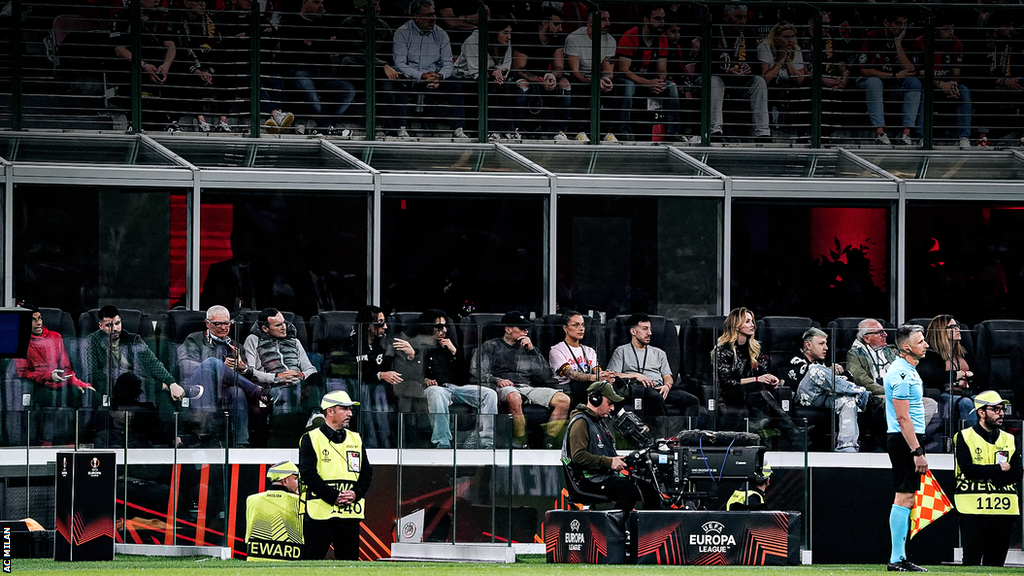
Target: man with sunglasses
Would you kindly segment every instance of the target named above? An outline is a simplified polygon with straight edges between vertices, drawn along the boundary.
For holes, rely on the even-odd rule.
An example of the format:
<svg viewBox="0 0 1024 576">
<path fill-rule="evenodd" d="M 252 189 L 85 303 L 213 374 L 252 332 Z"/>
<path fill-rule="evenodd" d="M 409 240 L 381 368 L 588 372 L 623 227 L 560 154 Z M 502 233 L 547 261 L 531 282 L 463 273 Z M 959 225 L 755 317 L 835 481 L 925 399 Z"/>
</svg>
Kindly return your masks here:
<svg viewBox="0 0 1024 576">
<path fill-rule="evenodd" d="M 956 488 L 954 503 L 960 515 L 960 526 L 963 549 L 963 565 L 1003 566 L 1006 558 L 1013 521 L 1020 516 L 1019 485 L 1022 475 L 1022 460 L 1013 435 L 1001 430 L 1008 401 L 1001 398 L 997 392 L 990 390 L 979 394 L 973 399 L 979 422 L 959 432 L 954 438 L 954 449 Z"/>
<path fill-rule="evenodd" d="M 214 305 L 207 310 L 205 322 L 206 330 L 191 333 L 177 350 L 177 361 L 179 376 L 184 383 L 188 401 L 182 400 L 182 407 L 189 408 L 197 420 L 205 420 L 221 409 L 228 409 L 232 430 L 234 446 L 244 446 L 249 444 L 249 422 L 250 400 L 268 402 L 268 391 L 253 383 L 253 367 L 245 362 L 242 345 L 231 338 L 231 333 L 234 323 L 226 306 Z"/>
</svg>

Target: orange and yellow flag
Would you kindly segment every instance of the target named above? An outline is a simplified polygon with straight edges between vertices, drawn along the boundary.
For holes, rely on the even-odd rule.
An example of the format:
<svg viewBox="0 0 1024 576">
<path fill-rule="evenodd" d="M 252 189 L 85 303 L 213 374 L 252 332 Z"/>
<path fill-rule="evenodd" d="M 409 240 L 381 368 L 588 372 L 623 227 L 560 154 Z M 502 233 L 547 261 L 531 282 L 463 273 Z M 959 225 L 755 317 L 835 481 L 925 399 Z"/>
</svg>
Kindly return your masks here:
<svg viewBox="0 0 1024 576">
<path fill-rule="evenodd" d="M 942 491 L 939 485 L 933 476 L 930 469 L 922 477 L 920 489 L 915 493 L 915 502 L 910 516 L 911 523 L 910 538 L 913 538 L 915 534 L 947 512 L 951 511 L 953 507 L 950 501 Z"/>
</svg>

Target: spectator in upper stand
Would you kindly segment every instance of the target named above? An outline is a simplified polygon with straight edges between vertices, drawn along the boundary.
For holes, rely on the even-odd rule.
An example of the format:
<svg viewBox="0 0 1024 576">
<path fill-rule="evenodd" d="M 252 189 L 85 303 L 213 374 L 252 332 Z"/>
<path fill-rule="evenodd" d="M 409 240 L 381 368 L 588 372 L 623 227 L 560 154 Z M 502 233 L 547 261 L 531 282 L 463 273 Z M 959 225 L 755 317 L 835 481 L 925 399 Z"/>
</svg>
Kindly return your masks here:
<svg viewBox="0 0 1024 576">
<path fill-rule="evenodd" d="M 122 330 L 122 324 L 118 309 L 110 305 L 105 305 L 99 311 L 98 329 L 86 338 L 83 354 L 84 369 L 83 374 L 85 380 L 91 383 L 101 397 L 103 405 L 108 405 L 112 386 L 108 386 L 122 373 L 133 372 L 145 382 L 144 400 L 156 404 L 163 414 L 173 411 L 169 401 L 179 401 L 185 394 L 184 388 L 177 384 L 172 376 L 139 335 Z M 112 361 L 108 367 L 108 360 Z"/>
<path fill-rule="evenodd" d="M 436 26 L 436 14 L 433 0 L 412 0 L 409 7 L 411 19 L 396 30 L 393 45 L 393 60 L 398 71 L 412 81 L 408 85 L 402 87 L 396 98 L 399 116 L 398 138 L 407 138 L 408 93 L 426 91 L 445 95 L 437 99 L 443 104 L 450 104 L 452 134 L 457 139 L 468 139 L 464 132 L 465 118 L 460 82 L 452 78 L 454 71 L 451 48 L 448 36 L 445 31 Z"/>
<path fill-rule="evenodd" d="M 283 314 L 275 308 L 266 308 L 260 312 L 244 345 L 245 363 L 253 369 L 251 373 L 254 382 L 275 387 L 299 387 L 299 393 L 297 401 L 298 406 L 283 406 L 287 409 L 298 409 L 307 415 L 316 412 L 317 401 L 323 394 L 323 385 L 322 378 L 310 361 L 300 341 L 296 336 L 296 327 L 285 320 Z M 287 404 L 295 400 L 288 394 L 282 394 L 278 397 Z"/>
<path fill-rule="evenodd" d="M 665 436 L 674 434 L 678 429 L 669 429 L 671 424 L 668 420 L 666 406 L 671 405 L 678 409 L 683 416 L 696 416 L 699 412 L 699 400 L 692 394 L 675 385 L 672 367 L 665 352 L 660 348 L 650 345 L 652 333 L 650 316 L 642 313 L 634 313 L 624 322 L 630 331 L 631 343 L 621 345 L 614 350 L 608 364 L 610 376 L 633 380 L 643 386 L 643 403 L 645 415 L 654 416 L 657 420 L 656 425 Z"/>
<path fill-rule="evenodd" d="M 679 94 L 676 84 L 667 80 L 668 41 L 663 34 L 665 26 L 665 11 L 661 6 L 650 5 L 646 8 L 642 26 L 633 27 L 620 37 L 616 54 L 616 68 L 622 95 L 620 118 L 621 122 L 619 140 L 635 140 L 630 122 L 635 96 L 640 86 L 642 95 L 660 100 L 666 112 L 666 140 L 679 141 Z"/>
<path fill-rule="evenodd" d="M 396 364 L 410 367 L 402 374 L 422 387 L 422 394 L 426 399 L 432 429 L 431 442 L 435 448 L 448 449 L 453 446 L 449 415 L 451 405 L 456 403 L 474 407 L 480 412 L 480 446 L 486 448 L 493 448 L 494 422 L 497 414 L 498 398 L 496 391 L 480 384 L 464 385 L 463 357 L 450 337 L 446 314 L 440 309 L 428 309 L 420 315 L 415 325 L 411 326 L 407 332 L 410 336 L 408 341 L 414 351 L 414 362 L 408 362 L 399 354 Z"/>
<path fill-rule="evenodd" d="M 841 38 L 834 38 L 832 34 L 832 13 L 824 11 L 820 11 L 821 26 L 817 29 L 813 12 L 807 19 L 807 34 L 801 37 L 799 41 L 807 76 L 813 77 L 814 66 L 820 66 L 822 85 L 822 110 L 824 114 L 836 115 L 842 113 L 843 92 L 849 85 L 849 69 L 847 62 L 846 42 Z M 813 39 L 817 30 L 821 37 L 821 61 L 816 63 L 813 47 Z M 822 125 L 831 124 L 823 119 Z"/>
<path fill-rule="evenodd" d="M 743 307 L 732 309 L 724 322 L 723 331 L 712 353 L 721 402 L 730 407 L 747 407 L 750 412 L 751 424 L 754 428 L 767 426 L 770 420 L 781 430 L 784 438 L 793 446 L 802 449 L 806 440 L 806 429 L 797 427 L 787 413 L 782 408 L 776 395 L 781 380 L 769 372 L 768 357 L 761 350 L 761 345 L 754 337 L 756 327 L 753 312 Z"/>
<path fill-rule="evenodd" d="M 236 100 L 243 101 L 248 106 L 252 68 L 250 64 L 251 56 L 250 36 L 251 28 L 251 0 L 228 0 L 227 8 L 218 14 L 216 22 L 220 29 L 221 58 L 218 65 L 221 69 L 220 76 L 228 87 L 232 89 Z M 290 128 L 294 120 L 294 115 L 284 110 L 275 102 L 267 88 L 274 89 L 278 95 L 283 88 L 283 79 L 262 69 L 260 105 L 263 112 L 269 116 L 264 128 L 268 133 L 275 134 Z M 269 37 L 270 23 L 260 22 L 265 34 Z M 200 306 L 206 309 L 210 305 Z M 249 112 L 247 108 L 241 112 Z"/>
<path fill-rule="evenodd" d="M 234 323 L 227 308 L 217 305 L 208 309 L 206 315 L 206 330 L 190 334 L 179 348 L 177 354 L 178 370 L 190 400 L 190 409 L 202 417 L 222 409 L 228 410 L 234 446 L 249 446 L 249 421 L 250 405 L 268 401 L 270 392 L 253 383 L 254 369 L 242 358 L 240 344 L 232 340 L 230 334 Z"/>
<path fill-rule="evenodd" d="M 838 417 L 838 433 L 836 440 L 835 452 L 857 452 L 859 448 L 858 408 L 862 409 L 867 406 L 870 394 L 865 388 L 852 383 L 843 376 L 843 368 L 838 363 L 827 367 L 825 360 L 828 351 L 827 336 L 822 330 L 813 327 L 804 332 L 801 351 L 780 367 L 783 375 L 791 384 L 797 386 L 797 401 L 802 405 L 833 410 Z"/>
<path fill-rule="evenodd" d="M 916 122 L 922 94 L 921 83 L 915 75 L 914 65 L 907 53 L 904 43 L 909 23 L 905 9 L 895 5 L 883 19 L 883 28 L 869 31 L 864 37 L 859 58 L 859 76 L 856 80 L 857 87 L 864 90 L 871 123 L 876 133 L 875 144 L 888 145 L 892 142 L 884 130 L 884 100 L 902 102 L 902 128 L 896 143 L 904 145 L 913 145 L 910 133 Z M 885 98 L 885 91 L 890 91 L 889 97 Z"/>
<path fill-rule="evenodd" d="M 141 34 L 141 63 L 143 92 L 152 97 L 159 97 L 170 79 L 169 73 L 171 65 L 176 58 L 175 29 L 165 18 L 159 8 L 159 0 L 134 0 L 140 2 Z M 120 70 L 126 73 L 130 70 L 133 55 L 131 51 L 132 24 L 131 17 L 132 10 L 127 7 L 117 13 L 111 29 L 110 38 L 114 48 L 114 53 L 121 61 Z M 157 112 L 165 108 L 151 103 L 142 107 L 143 125 L 156 125 L 170 132 L 179 132 L 180 128 L 176 121 L 172 122 L 166 112 Z M 120 82 L 126 89 L 131 85 L 130 76 L 125 75 Z"/>
<path fill-rule="evenodd" d="M 998 133 L 1001 137 L 1007 130 L 1017 130 L 1020 121 L 1006 123 L 1006 118 L 1017 118 L 1017 110 L 1024 99 L 1024 40 L 1015 32 L 1014 23 L 1016 11 L 1003 10 L 993 13 L 984 46 L 984 67 L 976 66 L 977 74 L 976 86 L 983 87 L 984 91 L 973 104 L 974 109 L 973 122 L 978 125 L 978 146 L 986 147 L 991 145 L 987 136 L 990 132 L 988 127 L 999 127 Z M 1019 143 L 1024 147 L 1024 135 Z"/>
<path fill-rule="evenodd" d="M 760 64 L 760 72 L 769 89 L 770 108 L 776 116 L 773 123 L 778 126 L 784 114 L 800 113 L 802 117 L 807 110 L 803 102 L 809 102 L 809 93 L 805 95 L 798 93 L 797 89 L 802 86 L 808 75 L 802 53 L 797 43 L 797 26 L 788 22 L 780 22 L 772 27 L 767 37 L 758 45 L 757 53 Z M 795 119 L 790 118 L 786 123 L 793 124 Z M 809 118 L 796 122 L 809 122 Z"/>
<path fill-rule="evenodd" d="M 569 397 L 558 390 L 550 367 L 533 344 L 529 336 L 529 321 L 518 311 L 513 310 L 503 316 L 500 323 L 504 330 L 503 336 L 486 341 L 474 353 L 472 364 L 474 368 L 473 377 L 477 382 L 495 388 L 499 400 L 513 417 L 513 442 L 516 447 L 524 447 L 526 443 L 526 422 L 522 407 L 524 403 L 536 404 L 553 410 L 545 429 L 545 443 L 548 448 L 557 447 L 560 441 L 559 437 L 565 424 L 570 404 Z"/>
<path fill-rule="evenodd" d="M 225 100 L 231 95 L 225 91 L 215 65 L 223 55 L 219 51 L 222 31 L 206 8 L 206 0 L 182 0 L 183 10 L 178 27 L 179 37 L 176 45 L 186 52 L 185 60 L 189 67 L 189 75 L 185 83 L 190 87 L 188 98 L 193 112 L 197 113 L 196 118 L 200 132 L 209 132 L 215 129 L 219 132 L 231 132 L 227 117 L 229 103 Z M 206 120 L 203 107 L 206 100 L 212 100 L 212 108 L 219 117 L 214 125 Z"/>
<path fill-rule="evenodd" d="M 668 45 L 667 80 L 676 84 L 679 97 L 680 121 L 680 134 L 684 134 L 684 140 L 692 144 L 699 144 L 703 141 L 697 134 L 700 129 L 700 93 L 702 81 L 700 70 L 701 66 L 700 43 L 699 38 L 686 38 L 684 24 L 670 15 L 666 17 L 665 36 Z"/>
<path fill-rule="evenodd" d="M 933 21 L 935 25 L 933 72 L 933 84 L 936 90 L 934 101 L 938 106 L 947 101 L 956 103 L 956 135 L 958 139 L 958 146 L 962 149 L 971 148 L 970 140 L 972 111 L 971 94 L 967 86 L 961 84 L 959 80 L 963 61 L 963 47 L 960 41 L 954 34 L 955 16 L 950 12 L 937 12 Z M 925 36 L 919 36 L 916 41 L 911 59 L 918 68 L 918 75 L 922 82 L 926 73 Z M 924 115 L 924 105 L 918 107 L 916 123 L 916 136 L 923 139 Z M 937 130 L 941 126 L 934 126 L 933 130 Z"/>
<path fill-rule="evenodd" d="M 301 0 L 299 13 L 286 13 L 282 16 L 279 28 L 280 40 L 279 60 L 286 84 L 298 93 L 315 123 L 314 133 L 328 135 L 341 132 L 335 127 L 355 97 L 355 89 L 348 81 L 332 77 L 332 55 L 340 49 L 335 30 L 321 20 L 324 10 L 324 0 Z M 304 125 L 299 125 L 297 131 L 304 133 Z"/>
<path fill-rule="evenodd" d="M 379 16 L 374 19 L 375 32 L 374 37 L 376 53 L 373 59 L 376 68 L 375 77 L 377 88 L 377 114 L 384 129 L 379 136 L 387 136 L 387 131 L 394 129 L 394 83 L 399 77 L 399 73 L 390 63 L 392 31 L 384 18 L 379 17 L 380 9 L 380 0 L 373 0 L 372 5 L 373 13 Z M 365 79 L 366 52 L 366 21 L 367 7 L 371 5 L 370 0 L 355 0 L 354 7 L 357 13 L 345 19 L 339 27 L 348 38 L 343 39 L 342 64 L 356 79 Z M 381 57 L 382 53 L 388 55 L 387 59 Z"/>
<path fill-rule="evenodd" d="M 552 346 L 549 352 L 549 364 L 554 373 L 562 390 L 570 395 L 573 405 L 585 403 L 587 387 L 602 379 L 613 381 L 618 375 L 609 371 L 602 371 L 599 365 L 596 350 L 581 343 L 585 333 L 585 319 L 579 312 L 571 310 L 563 313 L 562 320 L 565 339 Z"/>
<path fill-rule="evenodd" d="M 745 37 L 745 28 L 748 15 L 746 6 L 731 4 L 723 8 L 723 20 L 715 36 L 712 54 L 714 70 L 711 79 L 711 136 L 719 136 L 723 135 L 723 108 L 727 88 L 741 95 L 749 101 L 753 124 L 752 134 L 756 138 L 768 138 L 771 134 L 769 124 L 767 86 L 765 80 L 750 64 L 755 58 L 753 43 Z"/>
<path fill-rule="evenodd" d="M 514 114 L 517 129 L 521 128 L 523 114 L 532 99 L 539 99 L 540 105 L 538 114 L 555 121 L 553 128 L 556 142 L 568 139 L 565 133 L 568 128 L 571 84 L 564 74 L 564 42 L 561 37 L 562 17 L 560 12 L 549 6 L 541 8 L 541 16 L 536 35 L 528 34 L 523 42 L 517 41 L 513 49 L 513 61 L 512 70 L 517 78 L 516 99 Z"/>
<path fill-rule="evenodd" d="M 978 391 L 974 389 L 974 374 L 973 370 L 977 365 L 969 350 L 963 346 L 961 338 L 961 326 L 950 314 L 933 317 L 925 332 L 925 338 L 929 345 L 928 351 L 917 367 L 925 388 L 936 388 L 943 391 L 940 400 L 943 416 L 950 414 L 956 421 L 956 429 L 973 426 L 977 423 L 978 416 L 974 409 L 972 398 Z M 949 406 L 955 406 L 955 410 Z"/>
<path fill-rule="evenodd" d="M 899 356 L 895 346 L 886 343 L 887 333 L 879 321 L 868 317 L 859 323 L 856 338 L 846 356 L 847 370 L 854 383 L 867 389 L 873 397 L 865 414 L 869 421 L 870 430 L 880 438 L 884 438 L 885 432 L 884 397 L 885 393 L 883 381 L 890 364 Z M 926 427 L 938 410 L 938 403 L 933 398 L 923 397 Z"/>
<path fill-rule="evenodd" d="M 468 37 L 471 32 L 478 29 L 479 15 L 479 4 L 471 0 L 446 0 L 436 7 L 437 13 L 437 24 L 447 32 L 450 39 L 453 43 L 461 45 Z M 488 8 L 488 18 L 490 18 L 490 12 Z"/>
<path fill-rule="evenodd" d="M 512 65 L 512 22 L 502 16 L 496 16 L 493 20 L 489 20 L 487 24 L 490 35 L 487 42 L 486 71 L 488 78 L 489 107 L 493 112 L 495 119 L 489 122 L 489 128 L 497 129 L 490 133 L 488 139 L 493 142 L 501 139 L 520 140 L 521 136 L 515 131 L 509 119 L 511 115 L 508 103 L 509 76 Z M 480 45 L 479 30 L 474 30 L 462 45 L 460 55 L 455 65 L 454 78 L 476 81 L 481 73 L 479 51 Z M 476 93 L 476 85 L 475 82 L 463 86 L 464 91 Z"/>
<path fill-rule="evenodd" d="M 589 111 L 592 104 L 590 100 L 590 85 L 593 74 L 592 55 L 593 55 L 592 20 L 588 14 L 585 27 L 582 26 L 567 36 L 564 51 L 570 82 L 573 86 L 575 109 L 581 109 Z M 613 92 L 614 59 L 616 47 L 615 39 L 607 32 L 610 28 L 610 17 L 608 11 L 601 10 L 601 32 L 600 49 L 601 61 L 598 68 L 600 91 L 606 94 Z M 576 139 L 580 141 L 590 141 L 585 131 L 579 131 Z M 607 135 L 606 140 L 614 141 L 618 140 L 612 135 Z"/>
</svg>

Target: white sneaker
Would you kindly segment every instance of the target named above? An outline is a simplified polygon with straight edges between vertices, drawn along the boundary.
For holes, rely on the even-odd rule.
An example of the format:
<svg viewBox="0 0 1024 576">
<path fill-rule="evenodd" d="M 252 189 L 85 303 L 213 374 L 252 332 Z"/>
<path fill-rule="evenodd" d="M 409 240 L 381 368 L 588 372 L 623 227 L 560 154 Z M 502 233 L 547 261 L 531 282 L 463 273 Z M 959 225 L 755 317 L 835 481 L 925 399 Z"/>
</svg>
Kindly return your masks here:
<svg viewBox="0 0 1024 576">
<path fill-rule="evenodd" d="M 410 134 L 405 126 L 400 126 L 397 132 L 397 138 L 403 139 L 406 138 L 410 138 Z"/>
<path fill-rule="evenodd" d="M 694 135 L 692 136 L 686 137 L 686 141 L 691 144 L 694 144 L 699 145 L 703 143 L 702 138 L 699 136 Z"/>
<path fill-rule="evenodd" d="M 470 139 L 465 133 L 463 128 L 459 127 L 454 130 L 453 134 L 453 138 L 458 139 Z"/>
<path fill-rule="evenodd" d="M 306 133 L 306 127 L 305 123 L 301 123 L 295 126 L 295 132 L 299 135 L 305 135 Z"/>
<path fill-rule="evenodd" d="M 971 147 L 971 144 L 969 139 L 965 137 L 961 137 L 958 144 L 960 149 L 967 149 Z"/>
<path fill-rule="evenodd" d="M 325 419 L 324 415 L 319 412 L 314 412 L 307 421 L 306 428 L 317 427 L 324 423 Z"/>
<path fill-rule="evenodd" d="M 901 135 L 897 140 L 897 144 L 908 146 L 913 146 L 913 141 L 909 133 Z"/>
<path fill-rule="evenodd" d="M 885 145 L 887 146 L 892 144 L 888 136 L 884 132 L 877 135 L 875 139 L 875 144 L 881 145 Z"/>
<path fill-rule="evenodd" d="M 588 136 L 585 132 L 579 132 L 576 136 L 576 140 L 582 142 L 589 142 L 590 140 Z"/>
<path fill-rule="evenodd" d="M 511 142 L 515 142 L 517 143 L 522 142 L 522 137 L 518 129 L 514 129 L 513 133 L 507 133 L 507 137 Z"/>
<path fill-rule="evenodd" d="M 272 118 L 276 124 L 282 131 L 290 127 L 294 120 L 294 114 L 279 110 L 272 113 Z"/>
<path fill-rule="evenodd" d="M 609 142 L 617 142 L 619 141 L 615 136 L 613 133 L 607 133 L 603 139 L 604 141 Z"/>
<path fill-rule="evenodd" d="M 231 128 L 227 121 L 220 121 L 217 126 L 217 132 L 226 132 L 231 133 Z"/>
<path fill-rule="evenodd" d="M 503 138 L 501 134 L 499 133 L 491 133 L 488 137 L 488 142 L 495 143 L 501 141 Z"/>
<path fill-rule="evenodd" d="M 200 131 L 203 132 L 209 132 L 213 129 L 210 123 L 204 120 L 198 122 L 198 126 Z"/>
<path fill-rule="evenodd" d="M 554 141 L 557 142 L 561 142 L 568 141 L 568 138 L 564 131 L 559 131 L 554 137 Z"/>
</svg>

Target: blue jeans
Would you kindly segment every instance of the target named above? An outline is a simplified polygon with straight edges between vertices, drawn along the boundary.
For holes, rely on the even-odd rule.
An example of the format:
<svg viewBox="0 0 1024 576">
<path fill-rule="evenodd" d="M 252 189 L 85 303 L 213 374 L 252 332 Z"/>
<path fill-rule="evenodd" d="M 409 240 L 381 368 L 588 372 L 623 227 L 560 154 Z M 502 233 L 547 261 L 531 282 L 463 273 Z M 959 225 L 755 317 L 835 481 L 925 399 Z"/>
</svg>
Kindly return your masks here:
<svg viewBox="0 0 1024 576">
<path fill-rule="evenodd" d="M 973 400 L 969 397 L 956 395 L 954 409 L 951 416 L 958 421 L 963 421 L 963 425 L 957 427 L 970 427 L 978 422 L 978 418 L 977 414 L 974 410 Z M 942 393 L 939 400 L 942 411 L 942 416 L 945 417 L 949 404 L 954 398 L 947 393 Z"/>
<path fill-rule="evenodd" d="M 424 391 L 432 427 L 431 443 L 440 448 L 451 448 L 452 433 L 449 424 L 449 406 L 454 403 L 466 404 L 477 408 L 482 418 L 480 437 L 484 446 L 493 445 L 494 425 L 494 418 L 497 413 L 497 394 L 492 388 L 475 385 L 464 385 L 460 386 L 440 384 L 435 386 L 427 386 Z"/>
<path fill-rule="evenodd" d="M 453 130 L 465 127 L 465 121 L 464 98 L 461 84 L 456 78 L 446 78 L 440 82 L 439 87 L 435 89 L 428 89 L 423 82 L 402 83 L 397 86 L 399 92 L 395 95 L 395 99 L 399 118 L 398 123 L 401 128 L 407 126 L 408 104 L 410 93 L 422 92 L 426 94 L 437 94 L 436 100 L 438 104 L 447 105 L 446 112 L 450 113 L 451 121 L 450 125 Z"/>
<path fill-rule="evenodd" d="M 292 87 L 302 92 L 310 114 L 314 116 L 317 127 L 326 127 L 332 124 L 331 118 L 322 117 L 326 115 L 336 117 L 343 115 L 355 97 L 355 89 L 349 82 L 339 79 L 318 76 L 307 70 L 291 70 L 291 76 L 288 80 Z M 322 99 L 319 92 L 331 93 Z"/>
<path fill-rule="evenodd" d="M 902 100 L 902 128 L 912 128 L 916 125 L 922 93 L 922 87 L 919 79 L 912 77 L 905 78 L 893 78 L 894 82 L 890 86 L 890 100 Z M 856 81 L 857 87 L 865 91 L 865 98 L 872 126 L 877 128 L 885 126 L 883 100 L 884 84 L 882 78 L 872 77 L 858 77 Z"/>
<path fill-rule="evenodd" d="M 677 87 L 674 82 L 667 81 L 663 93 L 657 96 L 648 90 L 649 97 L 661 101 L 663 106 L 666 110 L 667 123 L 665 131 L 669 134 L 676 134 L 679 130 L 678 119 L 679 113 L 679 96 Z M 619 79 L 622 90 L 622 96 L 620 116 L 622 133 L 631 133 L 630 121 L 634 98 L 637 90 L 637 84 L 625 77 Z"/>
<path fill-rule="evenodd" d="M 812 364 L 797 387 L 797 401 L 806 406 L 826 407 L 833 409 L 839 417 L 839 428 L 836 445 L 836 450 L 852 449 L 857 450 L 859 437 L 859 427 L 857 419 L 858 406 L 862 409 L 866 406 L 871 394 L 866 389 L 851 382 L 844 377 L 833 374 L 832 370 L 822 364 Z M 832 406 L 826 404 L 831 398 Z"/>
<path fill-rule="evenodd" d="M 248 443 L 248 430 L 249 398 L 259 393 L 260 387 L 230 368 L 220 358 L 212 357 L 202 362 L 199 367 L 188 379 L 186 390 L 190 399 L 189 412 L 199 412 L 214 413 L 221 409 L 226 409 L 229 414 L 234 441 L 240 444 Z M 202 394 L 197 398 L 191 386 L 203 386 Z"/>
<path fill-rule="evenodd" d="M 958 138 L 969 138 L 971 130 L 972 110 L 971 95 L 967 86 L 961 84 L 958 86 L 959 90 L 959 94 L 956 100 L 956 121 L 957 129 L 956 133 Z M 918 111 L 916 129 L 916 134 L 919 138 L 923 136 L 923 128 L 924 106 L 920 106 Z M 950 101 L 942 90 L 935 90 L 935 103 L 945 102 Z"/>
</svg>

